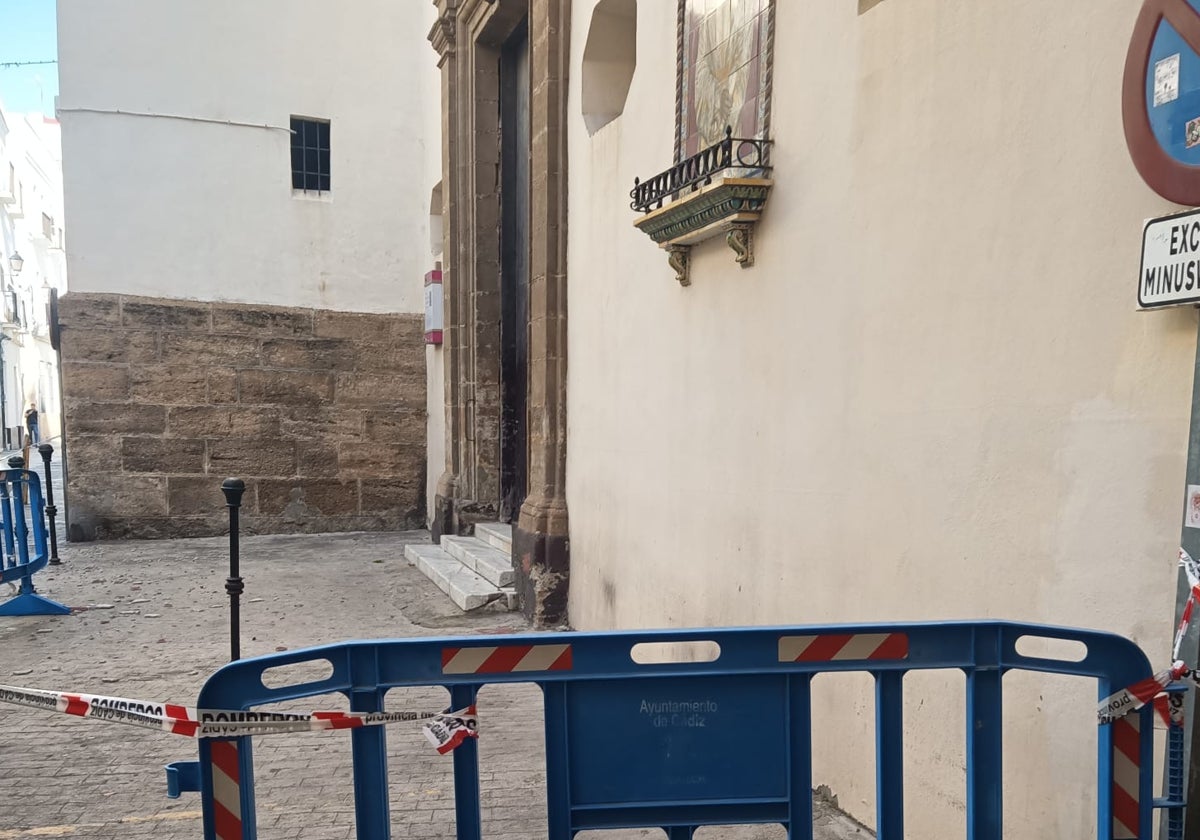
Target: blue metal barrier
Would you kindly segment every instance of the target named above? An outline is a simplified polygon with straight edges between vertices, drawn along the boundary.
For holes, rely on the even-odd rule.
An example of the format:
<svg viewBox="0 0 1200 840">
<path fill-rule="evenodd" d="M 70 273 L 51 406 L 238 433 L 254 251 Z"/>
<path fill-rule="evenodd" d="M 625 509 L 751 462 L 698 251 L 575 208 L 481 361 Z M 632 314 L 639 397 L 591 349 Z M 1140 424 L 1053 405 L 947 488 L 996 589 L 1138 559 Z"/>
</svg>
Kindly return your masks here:
<svg viewBox="0 0 1200 840">
<path fill-rule="evenodd" d="M 43 513 L 43 500 L 39 477 L 34 471 L 23 469 L 11 469 L 0 472 L 0 530 L 3 534 L 0 549 L 0 583 L 19 583 L 19 593 L 0 604 L 0 616 L 60 615 L 71 613 L 69 608 L 36 593 L 31 577 L 48 564 L 47 531 Z"/>
<path fill-rule="evenodd" d="M 876 701 L 877 833 L 882 840 L 903 838 L 904 810 L 902 719 L 904 674 L 914 670 L 959 669 L 966 673 L 966 815 L 969 840 L 1002 839 L 1002 676 L 1010 669 L 1093 677 L 1099 699 L 1152 675 L 1146 657 L 1134 643 L 1112 634 L 1006 622 L 951 623 L 556 634 L 364 641 L 293 651 L 230 663 L 209 678 L 198 697 L 198 708 L 238 709 L 335 692 L 346 694 L 352 711 L 383 711 L 386 691 L 397 686 L 445 686 L 453 709 L 471 705 L 483 684 L 534 682 L 544 690 L 549 838 L 564 840 L 585 829 L 663 827 L 671 840 L 687 840 L 699 825 L 782 823 L 792 838 L 812 838 L 811 679 L 821 672 L 867 671 L 874 676 Z M 1150 840 L 1152 819 L 1152 712 L 1150 705 L 1098 730 L 1098 839 Z M 201 741 L 199 762 L 171 766 L 173 790 L 201 788 L 206 840 L 253 840 L 256 836 L 251 738 Z M 385 728 L 376 726 L 351 730 L 357 838 L 390 838 Z M 477 745 L 469 740 L 453 753 L 457 831 L 460 840 L 481 837 Z M 715 641 L 721 651 L 715 661 L 638 664 L 630 657 L 634 645 Z M 266 669 L 323 660 L 333 665 L 330 678 L 283 688 L 264 688 L 261 677 Z M 1015 645 L 1022 636 L 1079 641 L 1088 651 L 1080 662 L 1022 656 Z"/>
</svg>

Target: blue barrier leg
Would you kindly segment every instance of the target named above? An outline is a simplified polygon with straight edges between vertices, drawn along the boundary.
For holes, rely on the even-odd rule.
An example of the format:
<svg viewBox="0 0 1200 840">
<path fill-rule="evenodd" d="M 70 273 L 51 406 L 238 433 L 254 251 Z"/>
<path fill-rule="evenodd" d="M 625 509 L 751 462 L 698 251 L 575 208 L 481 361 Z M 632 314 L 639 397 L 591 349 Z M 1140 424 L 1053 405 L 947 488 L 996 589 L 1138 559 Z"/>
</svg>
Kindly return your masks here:
<svg viewBox="0 0 1200 840">
<path fill-rule="evenodd" d="M 1139 744 L 1140 765 L 1139 798 L 1140 803 L 1153 803 L 1153 778 L 1154 746 L 1152 738 L 1142 738 Z M 1139 818 L 1139 836 L 1148 840 L 1153 836 L 1152 832 L 1154 810 L 1152 806 L 1142 806 Z M 1153 704 L 1147 704 L 1140 712 L 1140 728 L 1147 732 L 1152 732 L 1154 727 L 1154 717 Z"/>
<path fill-rule="evenodd" d="M 967 774 L 967 840 L 1002 840 L 1003 801 L 1002 796 L 1002 673 L 998 668 L 993 670 L 978 670 L 968 673 L 967 680 L 966 740 Z"/>
<path fill-rule="evenodd" d="M 358 840 L 387 840 L 391 838 L 385 726 L 367 726 L 351 730 L 352 760 L 354 771 L 355 814 Z M 383 712 L 383 691 L 372 689 L 350 691 L 350 710 L 358 712 Z"/>
<path fill-rule="evenodd" d="M 70 608 L 54 601 L 32 592 L 32 586 L 26 591 L 29 578 L 23 578 L 22 593 L 0 604 L 0 616 L 70 615 Z"/>
<path fill-rule="evenodd" d="M 902 672 L 890 671 L 876 674 L 876 710 L 877 840 L 904 840 L 903 732 L 902 721 L 903 717 Z"/>
<path fill-rule="evenodd" d="M 790 735 L 789 764 L 791 809 L 788 828 L 788 840 L 812 840 L 813 831 L 811 754 L 812 748 L 811 703 L 811 674 L 798 674 L 788 679 L 789 718 L 787 723 Z"/>
<path fill-rule="evenodd" d="M 456 824 L 456 835 L 459 840 L 481 840 L 481 819 L 479 798 L 478 742 L 474 739 L 467 739 L 453 751 Z M 459 685 L 452 688 L 450 694 L 451 710 L 465 709 L 476 702 L 477 685 Z"/>
<path fill-rule="evenodd" d="M 555 683 L 543 684 L 544 698 L 545 740 L 547 763 L 547 794 L 548 840 L 572 840 L 570 806 L 569 767 L 569 746 L 567 736 L 567 724 L 568 720 L 566 702 L 568 687 L 565 683 Z M 459 840 L 465 840 L 461 834 Z"/>
<path fill-rule="evenodd" d="M 8 482 L 0 481 L 0 521 L 2 525 L 3 540 L 5 553 L 9 559 L 9 565 L 17 565 L 20 561 L 18 560 L 13 533 L 13 517 L 10 505 L 11 501 Z M 14 485 L 15 490 L 19 493 L 19 485 Z"/>
</svg>

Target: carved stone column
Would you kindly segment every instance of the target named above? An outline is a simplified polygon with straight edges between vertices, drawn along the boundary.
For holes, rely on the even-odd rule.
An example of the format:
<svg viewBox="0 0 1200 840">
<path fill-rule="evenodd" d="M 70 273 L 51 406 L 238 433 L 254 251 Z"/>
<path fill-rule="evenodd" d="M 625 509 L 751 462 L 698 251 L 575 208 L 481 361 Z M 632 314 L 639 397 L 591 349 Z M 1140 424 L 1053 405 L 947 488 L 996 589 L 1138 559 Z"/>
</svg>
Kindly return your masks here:
<svg viewBox="0 0 1200 840">
<path fill-rule="evenodd" d="M 458 291 L 460 280 L 459 250 L 458 243 L 462 227 L 459 205 L 453 198 L 459 189 L 458 139 L 459 135 L 458 92 L 459 54 L 457 48 L 457 15 L 459 0 L 434 0 L 439 16 L 428 37 L 439 56 L 441 102 L 441 127 L 444 265 L 443 269 L 444 325 L 443 346 L 444 360 L 445 444 L 445 470 L 439 478 L 433 503 L 432 534 L 436 542 L 444 533 L 456 533 L 454 518 L 454 500 L 458 497 L 462 453 L 458 443 L 462 437 L 462 341 L 464 322 Z"/>
<path fill-rule="evenodd" d="M 568 523 L 565 494 L 566 432 L 566 109 L 570 0 L 436 0 L 440 18 L 429 38 L 439 52 L 442 75 L 443 186 L 445 231 L 444 264 L 446 383 L 446 470 L 438 483 L 434 522 L 435 535 L 463 532 L 482 519 L 496 518 L 500 504 L 500 195 L 499 57 L 503 43 L 527 15 L 529 28 L 531 93 L 530 272 L 530 337 L 527 402 L 528 488 L 514 531 L 514 561 L 523 611 L 538 626 L 559 624 L 566 619 L 568 568 Z"/>
<path fill-rule="evenodd" d="M 529 15 L 532 92 L 530 343 L 528 412 L 529 426 L 529 488 L 514 531 L 513 546 L 523 611 L 538 626 L 554 625 L 566 621 L 569 574 L 568 514 L 565 494 L 566 440 L 567 296 L 567 86 L 570 55 L 570 0 L 531 0 Z"/>
</svg>

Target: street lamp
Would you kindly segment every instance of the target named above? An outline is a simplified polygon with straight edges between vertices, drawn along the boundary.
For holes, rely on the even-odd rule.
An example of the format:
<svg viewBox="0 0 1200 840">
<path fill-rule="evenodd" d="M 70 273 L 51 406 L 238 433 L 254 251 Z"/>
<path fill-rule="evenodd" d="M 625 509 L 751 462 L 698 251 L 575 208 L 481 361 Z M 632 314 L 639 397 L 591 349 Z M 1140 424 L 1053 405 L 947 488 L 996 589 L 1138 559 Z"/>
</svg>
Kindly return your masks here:
<svg viewBox="0 0 1200 840">
<path fill-rule="evenodd" d="M 15 276 L 20 274 L 24 264 L 24 260 L 18 252 L 14 252 L 10 258 L 10 267 L 13 275 Z"/>
</svg>

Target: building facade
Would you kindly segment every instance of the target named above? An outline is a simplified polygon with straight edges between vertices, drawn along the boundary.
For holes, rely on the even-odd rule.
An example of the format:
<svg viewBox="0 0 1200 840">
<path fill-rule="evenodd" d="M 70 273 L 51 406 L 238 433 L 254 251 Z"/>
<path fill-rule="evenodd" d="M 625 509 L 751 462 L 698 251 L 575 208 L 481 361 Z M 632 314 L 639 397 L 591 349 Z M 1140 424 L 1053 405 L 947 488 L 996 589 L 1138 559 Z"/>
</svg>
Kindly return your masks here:
<svg viewBox="0 0 1200 840">
<path fill-rule="evenodd" d="M 333 16 L 314 4 L 197 2 L 149 7 L 137 2 L 97 4 L 68 0 L 58 8 L 66 203 L 75 222 L 68 258 L 74 281 L 61 306 L 63 381 L 69 463 L 70 528 L 74 538 L 217 534 L 224 516 L 219 481 L 234 474 L 249 484 L 243 508 L 248 528 L 257 531 L 325 531 L 416 527 L 425 522 L 426 372 L 421 279 L 432 267 L 429 200 L 437 178 L 437 76 L 423 40 L 434 13 L 422 4 L 374 0 Z"/>
<path fill-rule="evenodd" d="M 6 449 L 18 449 L 26 442 L 25 410 L 33 405 L 38 409 L 40 438 L 53 439 L 61 433 L 61 415 L 57 353 L 51 342 L 51 301 L 66 289 L 59 124 L 45 115 L 7 113 L 0 107 L 0 250 L 0 318 L 0 427 L 0 444 Z"/>
<path fill-rule="evenodd" d="M 760 0 L 440 0 L 432 39 L 441 63 L 446 248 L 445 453 L 435 508 L 435 527 L 466 531 L 475 518 L 509 517 L 529 616 L 582 629 L 999 618 L 1093 627 L 1130 636 L 1151 653 L 1169 654 L 1197 326 L 1194 309 L 1137 312 L 1136 281 L 1143 220 L 1179 209 L 1140 178 L 1124 138 L 1121 88 L 1138 6 L 1119 0 L 982 4 L 913 0 L 807 3 Z M 1024 711 L 1005 719 L 1006 829 L 1026 837 L 1084 836 L 1095 823 L 1093 694 L 1071 682 L 1010 676 L 1005 702 Z M 915 837 L 964 834 L 964 679 L 954 673 L 907 680 L 909 830 Z M 868 674 L 821 677 L 814 685 L 814 777 L 868 826 L 874 820 L 873 701 Z M 524 502 L 512 504 L 509 441 L 527 458 Z M 739 165 L 704 176 L 726 154 Z"/>
</svg>

